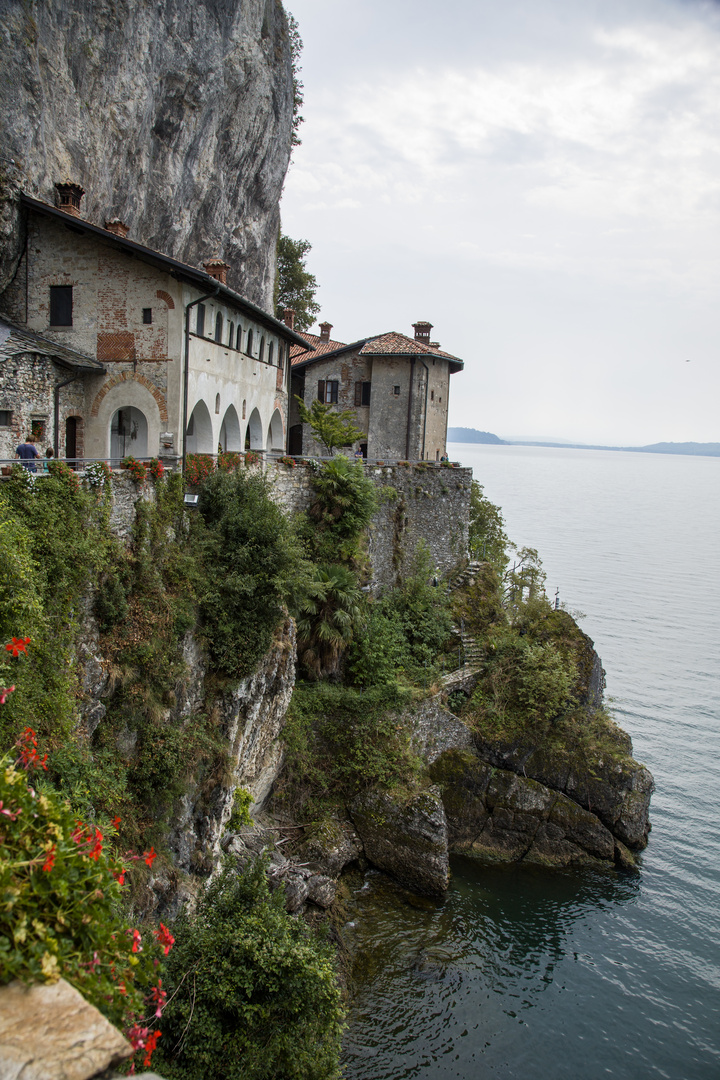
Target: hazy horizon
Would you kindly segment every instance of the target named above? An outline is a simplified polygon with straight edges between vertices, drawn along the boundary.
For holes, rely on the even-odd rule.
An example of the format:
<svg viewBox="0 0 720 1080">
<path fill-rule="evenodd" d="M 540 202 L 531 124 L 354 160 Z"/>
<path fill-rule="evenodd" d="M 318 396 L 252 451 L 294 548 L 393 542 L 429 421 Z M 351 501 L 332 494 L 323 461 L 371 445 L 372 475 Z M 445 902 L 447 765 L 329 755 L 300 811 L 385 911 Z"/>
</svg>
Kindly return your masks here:
<svg viewBox="0 0 720 1080">
<path fill-rule="evenodd" d="M 411 334 L 411 322 L 428 318 L 443 348 L 465 360 L 465 371 L 451 379 L 450 423 L 489 431 L 542 430 L 552 439 L 619 445 L 718 440 L 720 313 L 715 295 L 720 261 L 720 67 L 720 7 L 702 0 L 574 0 L 450 1 L 441 11 L 427 0 L 361 0 L 350 7 L 324 0 L 292 0 L 303 40 L 304 118 L 282 205 L 284 231 L 314 245 L 307 264 L 319 281 L 320 318 L 333 323 L 333 337 L 346 342 L 392 329 Z"/>
</svg>

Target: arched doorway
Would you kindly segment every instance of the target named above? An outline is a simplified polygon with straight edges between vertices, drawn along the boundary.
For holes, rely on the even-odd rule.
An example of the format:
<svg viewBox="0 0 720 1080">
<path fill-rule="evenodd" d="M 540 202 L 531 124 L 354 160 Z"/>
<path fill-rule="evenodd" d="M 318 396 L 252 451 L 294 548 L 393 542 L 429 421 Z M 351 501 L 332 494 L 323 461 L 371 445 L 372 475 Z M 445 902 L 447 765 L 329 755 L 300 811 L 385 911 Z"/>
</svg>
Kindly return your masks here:
<svg viewBox="0 0 720 1080">
<path fill-rule="evenodd" d="M 132 456 L 138 458 L 146 457 L 148 453 L 148 425 L 146 416 L 141 410 L 133 406 L 128 406 L 116 410 L 111 419 L 110 434 L 110 457 L 122 459 L 126 456 Z"/>
<path fill-rule="evenodd" d="M 276 409 L 272 417 L 268 430 L 268 434 L 266 448 L 268 452 L 272 452 L 285 453 L 283 424 L 280 412 Z"/>
<path fill-rule="evenodd" d="M 213 434 L 212 423 L 209 411 L 204 401 L 200 400 L 196 404 L 191 413 L 188 423 L 186 435 L 186 452 L 194 454 L 216 454 L 217 448 L 213 442 Z"/>
<path fill-rule="evenodd" d="M 71 416 L 66 418 L 65 427 L 65 459 L 72 461 L 82 458 L 84 454 L 83 422 L 83 418 L 79 416 Z"/>
<path fill-rule="evenodd" d="M 240 426 L 236 410 L 233 405 L 230 405 L 225 414 L 221 427 L 219 439 L 219 443 L 223 451 L 237 452 L 242 450 L 242 443 Z"/>
<path fill-rule="evenodd" d="M 262 423 L 259 412 L 256 407 L 251 413 L 246 430 L 245 449 L 260 450 L 264 450 Z"/>
</svg>

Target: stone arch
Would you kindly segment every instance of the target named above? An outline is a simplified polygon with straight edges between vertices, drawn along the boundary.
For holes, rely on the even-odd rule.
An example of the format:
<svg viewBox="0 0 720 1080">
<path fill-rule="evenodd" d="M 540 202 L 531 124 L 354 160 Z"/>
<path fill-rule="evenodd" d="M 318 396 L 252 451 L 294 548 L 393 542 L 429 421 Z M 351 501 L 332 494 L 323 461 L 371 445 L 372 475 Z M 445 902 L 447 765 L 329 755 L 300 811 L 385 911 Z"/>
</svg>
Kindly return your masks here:
<svg viewBox="0 0 720 1080">
<path fill-rule="evenodd" d="M 161 420 L 167 424 L 168 420 L 167 405 L 164 395 L 145 375 L 126 371 L 109 379 L 103 386 L 95 397 L 91 410 L 91 417 L 97 417 L 100 413 L 100 408 L 104 399 L 114 388 L 123 383 L 134 382 L 139 384 L 148 390 L 156 402 Z"/>
<path fill-rule="evenodd" d="M 245 448 L 255 450 L 264 450 L 263 435 L 263 427 L 260 414 L 256 407 L 251 412 L 246 431 Z"/>
<path fill-rule="evenodd" d="M 136 445 L 127 451 L 135 456 L 156 456 L 159 450 L 161 431 L 167 430 L 167 411 L 164 395 L 144 376 L 133 377 L 133 372 L 124 372 L 106 383 L 97 394 L 85 426 L 85 438 L 84 457 L 89 458 L 103 458 L 111 456 L 111 429 L 114 416 L 120 410 L 135 409 L 142 414 L 146 428 L 146 448 L 143 455 L 137 450 L 137 439 L 133 440 Z"/>
<path fill-rule="evenodd" d="M 238 452 L 243 449 L 243 444 L 240 425 L 235 407 L 231 404 L 226 411 L 221 426 L 219 439 L 219 443 L 223 451 Z"/>
<path fill-rule="evenodd" d="M 185 448 L 187 453 L 202 454 L 215 454 L 217 449 L 214 443 L 212 422 L 210 413 L 205 402 L 201 398 L 195 405 L 189 417 L 186 435 L 186 443 Z"/>
<path fill-rule="evenodd" d="M 279 410 L 275 408 L 268 430 L 266 449 L 269 452 L 285 453 L 284 438 L 284 431 L 282 417 Z"/>
</svg>

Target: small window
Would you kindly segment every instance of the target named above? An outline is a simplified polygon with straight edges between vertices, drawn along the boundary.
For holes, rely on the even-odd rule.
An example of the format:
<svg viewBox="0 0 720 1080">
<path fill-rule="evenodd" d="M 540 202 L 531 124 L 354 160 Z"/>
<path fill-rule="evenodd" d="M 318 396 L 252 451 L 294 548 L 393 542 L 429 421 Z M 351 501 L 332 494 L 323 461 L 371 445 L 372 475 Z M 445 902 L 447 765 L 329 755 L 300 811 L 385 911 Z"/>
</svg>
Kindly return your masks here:
<svg viewBox="0 0 720 1080">
<path fill-rule="evenodd" d="M 215 409 L 215 414 L 219 414 L 220 410 L 220 393 L 216 394 Z"/>
<path fill-rule="evenodd" d="M 50 326 L 73 326 L 73 286 L 50 286 Z"/>
<path fill-rule="evenodd" d="M 246 419 L 246 400 L 243 400 L 242 407 L 242 419 Z"/>
<path fill-rule="evenodd" d="M 395 385 L 394 387 L 393 385 L 393 393 L 396 397 L 400 395 L 400 387 L 399 385 Z"/>
<path fill-rule="evenodd" d="M 273 342 L 270 342 L 268 350 L 268 364 L 271 365 L 273 364 L 274 344 Z"/>
<path fill-rule="evenodd" d="M 10 427 L 12 423 L 12 410 L 0 410 L 0 427 Z"/>
<path fill-rule="evenodd" d="M 197 307 L 196 328 L 196 334 L 199 336 L 204 336 L 205 332 L 205 314 L 206 312 L 205 305 L 201 304 Z"/>
<path fill-rule="evenodd" d="M 434 390 L 431 390 L 430 395 L 431 402 L 432 401 L 434 401 Z"/>
<path fill-rule="evenodd" d="M 222 313 L 218 312 L 216 317 L 215 326 L 215 342 L 222 344 L 223 321 Z"/>
<path fill-rule="evenodd" d="M 247 355 L 252 356 L 253 344 L 253 332 L 251 328 L 248 332 L 246 351 Z"/>
<path fill-rule="evenodd" d="M 31 418 L 31 433 L 37 442 L 44 442 L 46 439 L 46 421 L 42 418 Z"/>
<path fill-rule="evenodd" d="M 260 362 L 264 362 L 265 344 L 265 340 L 262 336 L 260 340 L 259 353 L 259 358 Z"/>
<path fill-rule="evenodd" d="M 234 323 L 230 321 L 229 325 L 228 338 L 228 345 L 231 349 L 234 345 Z"/>
<path fill-rule="evenodd" d="M 325 386 L 324 404 L 334 404 L 338 402 L 338 393 L 339 381 L 326 381 Z"/>
<path fill-rule="evenodd" d="M 356 407 L 363 406 L 369 406 L 370 400 L 371 383 L 368 381 L 357 381 L 355 384 L 355 399 L 354 403 Z"/>
<path fill-rule="evenodd" d="M 142 312 L 143 320 L 143 324 L 152 324 L 152 308 L 143 308 Z"/>
</svg>

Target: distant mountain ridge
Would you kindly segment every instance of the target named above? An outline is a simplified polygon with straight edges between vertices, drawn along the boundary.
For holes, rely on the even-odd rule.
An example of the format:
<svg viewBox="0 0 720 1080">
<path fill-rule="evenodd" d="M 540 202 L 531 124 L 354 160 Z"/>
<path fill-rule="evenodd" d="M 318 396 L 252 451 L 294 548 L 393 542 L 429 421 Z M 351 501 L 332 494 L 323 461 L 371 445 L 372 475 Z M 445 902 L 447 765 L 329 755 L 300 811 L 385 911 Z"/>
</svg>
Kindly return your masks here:
<svg viewBox="0 0 720 1080">
<path fill-rule="evenodd" d="M 448 428 L 448 442 L 485 443 L 507 445 L 541 446 L 564 449 L 585 449 L 700 456 L 720 456 L 720 442 L 701 443 L 697 442 L 660 442 L 643 446 L 612 446 L 596 444 L 580 444 L 565 442 L 554 442 L 550 440 L 523 440 L 519 439 L 503 440 L 493 434 L 463 427 Z"/>
<path fill-rule="evenodd" d="M 448 427 L 447 440 L 453 442 L 478 443 L 506 445 L 505 441 L 501 439 L 495 434 L 465 427 Z"/>
</svg>

